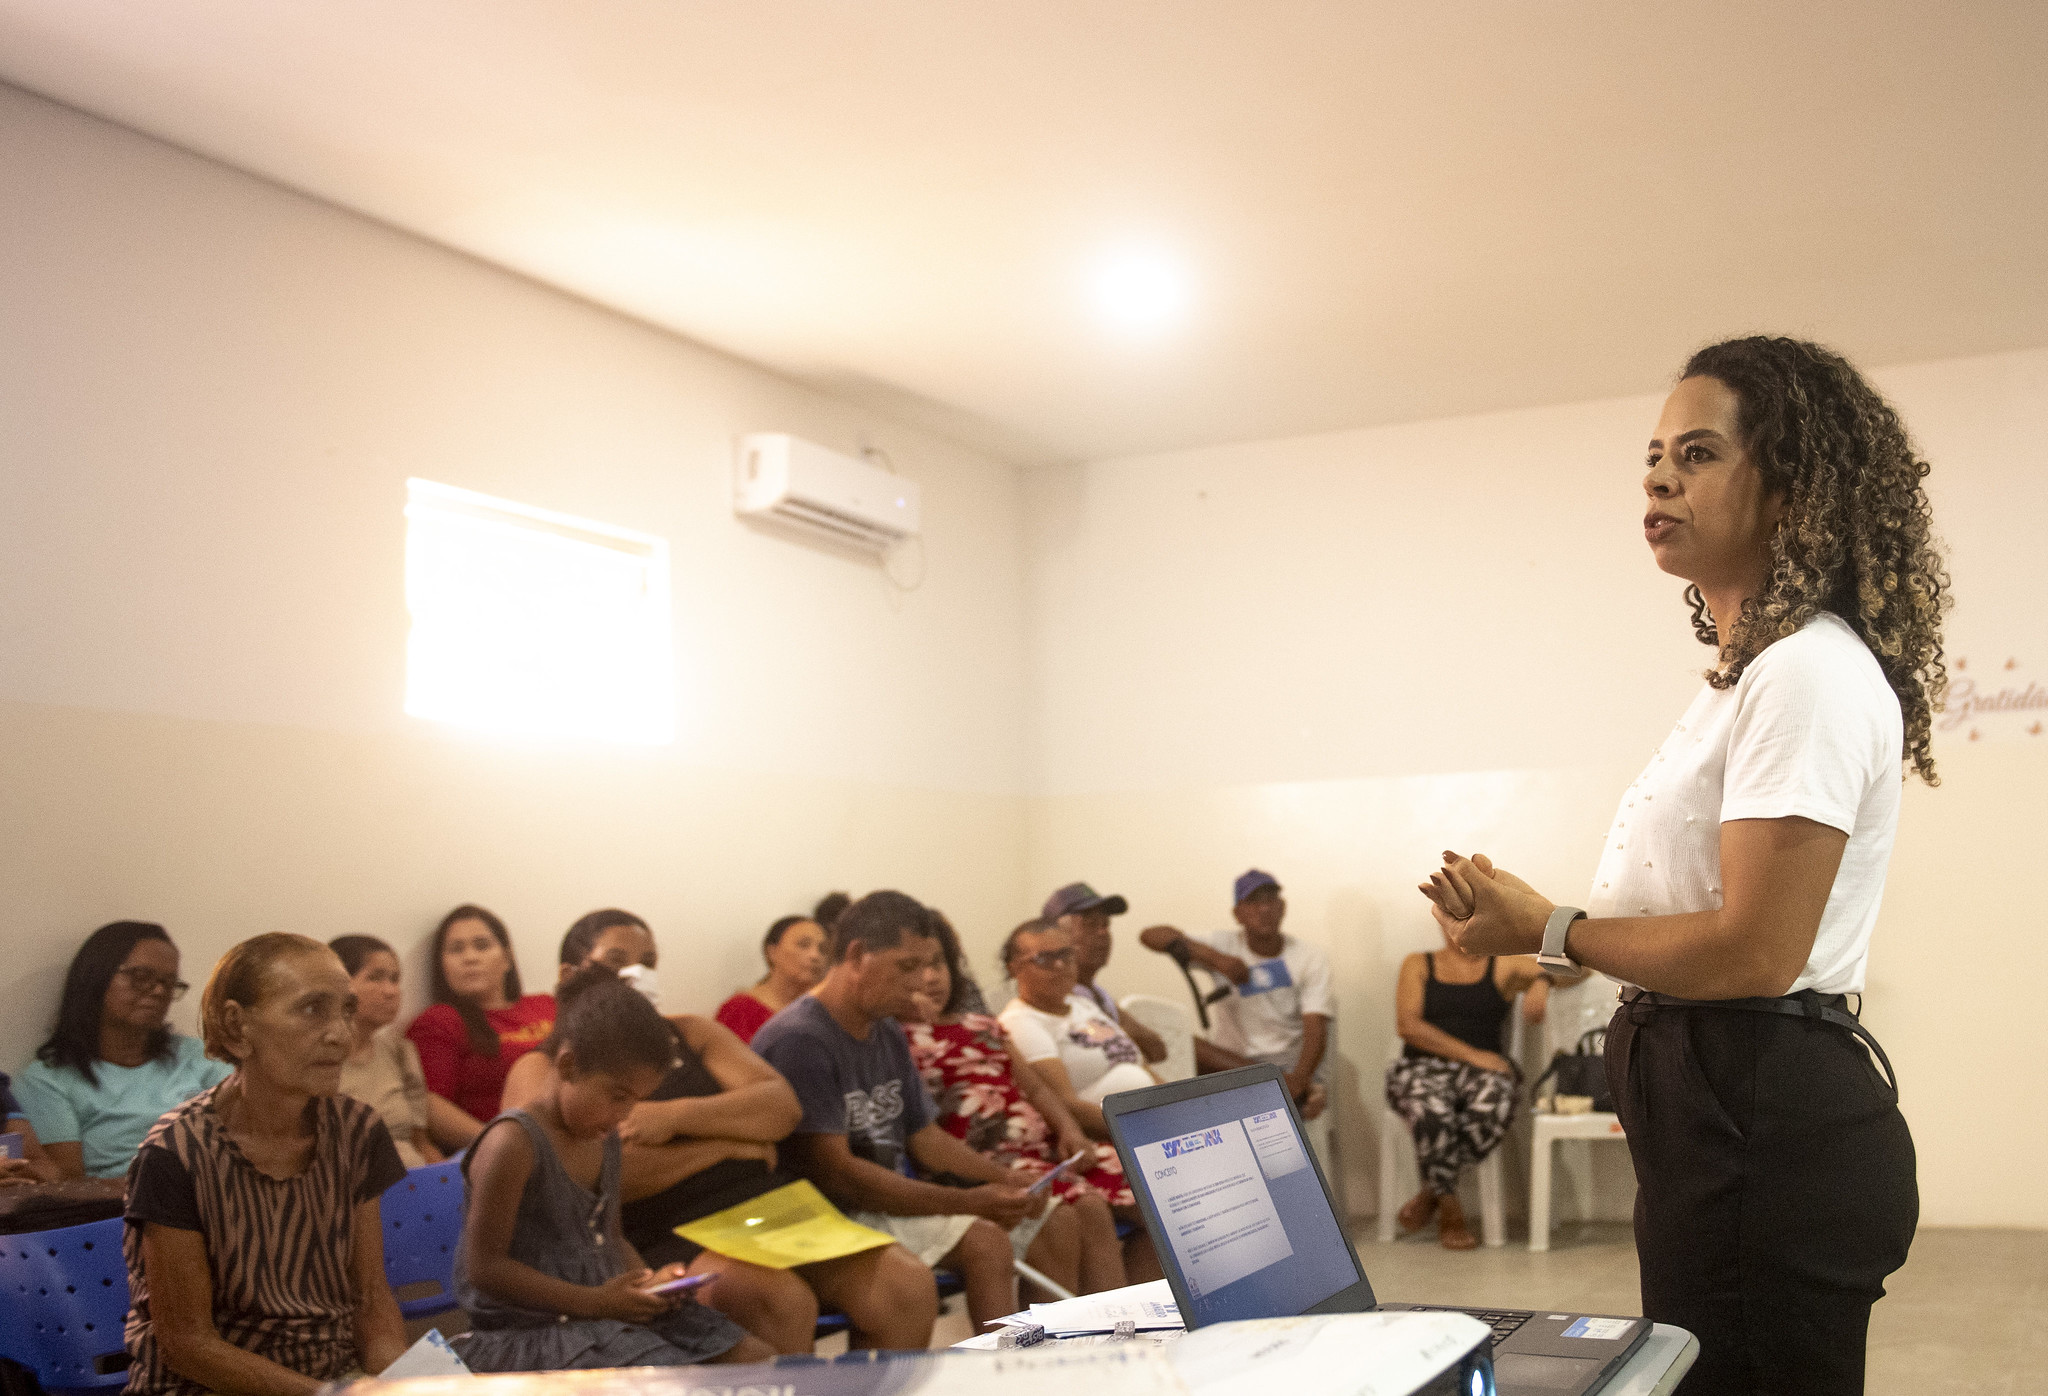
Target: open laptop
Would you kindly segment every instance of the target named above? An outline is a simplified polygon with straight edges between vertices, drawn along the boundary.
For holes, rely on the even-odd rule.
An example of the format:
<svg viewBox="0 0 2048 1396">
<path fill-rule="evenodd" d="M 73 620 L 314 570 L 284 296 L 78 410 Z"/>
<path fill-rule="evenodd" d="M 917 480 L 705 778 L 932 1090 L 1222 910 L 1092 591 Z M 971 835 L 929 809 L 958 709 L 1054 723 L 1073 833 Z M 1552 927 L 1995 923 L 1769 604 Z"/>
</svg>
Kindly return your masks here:
<svg viewBox="0 0 2048 1396">
<path fill-rule="evenodd" d="M 1446 1309 L 1452 1306 L 1379 1302 L 1338 1217 L 1324 1176 L 1276 1066 L 1257 1065 L 1106 1097 L 1101 1107 L 1187 1329 L 1230 1320 L 1331 1313 Z M 1640 1318 L 1510 1310 L 1461 1309 L 1493 1327 L 1493 1361 L 1498 1389 L 1505 1396 L 1590 1396 L 1606 1385 L 1647 1337 L 1652 1325 Z"/>
</svg>

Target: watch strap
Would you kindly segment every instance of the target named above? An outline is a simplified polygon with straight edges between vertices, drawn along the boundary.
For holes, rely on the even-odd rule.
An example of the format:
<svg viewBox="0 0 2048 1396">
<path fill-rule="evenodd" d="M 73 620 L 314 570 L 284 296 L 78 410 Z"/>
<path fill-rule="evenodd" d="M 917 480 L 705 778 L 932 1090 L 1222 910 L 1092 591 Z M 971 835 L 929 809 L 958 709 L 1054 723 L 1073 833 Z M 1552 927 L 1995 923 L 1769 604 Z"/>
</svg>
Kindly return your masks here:
<svg viewBox="0 0 2048 1396">
<path fill-rule="evenodd" d="M 1581 908 L 1561 906 L 1554 909 L 1547 920 L 1540 950 L 1536 957 L 1538 964 L 1547 969 L 1569 972 L 1576 972 L 1581 967 L 1566 954 L 1565 946 L 1570 927 L 1577 920 L 1586 918 L 1587 913 Z"/>
</svg>

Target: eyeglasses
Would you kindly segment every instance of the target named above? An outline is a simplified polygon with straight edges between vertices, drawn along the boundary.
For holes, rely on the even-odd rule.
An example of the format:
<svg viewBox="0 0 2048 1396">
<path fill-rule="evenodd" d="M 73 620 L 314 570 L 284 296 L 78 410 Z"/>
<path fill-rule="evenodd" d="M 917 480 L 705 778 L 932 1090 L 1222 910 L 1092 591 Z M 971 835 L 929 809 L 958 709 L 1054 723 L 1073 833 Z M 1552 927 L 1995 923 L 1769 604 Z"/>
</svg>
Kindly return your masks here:
<svg viewBox="0 0 2048 1396">
<path fill-rule="evenodd" d="M 174 1001 L 182 997 L 191 987 L 187 982 L 140 967 L 126 967 L 116 971 L 117 975 L 124 980 L 131 992 L 141 998 L 161 988 Z"/>
<path fill-rule="evenodd" d="M 1072 946 L 1060 949 L 1040 951 L 1025 957 L 1027 962 L 1041 969 L 1049 970 L 1074 963 L 1075 952 Z"/>
</svg>

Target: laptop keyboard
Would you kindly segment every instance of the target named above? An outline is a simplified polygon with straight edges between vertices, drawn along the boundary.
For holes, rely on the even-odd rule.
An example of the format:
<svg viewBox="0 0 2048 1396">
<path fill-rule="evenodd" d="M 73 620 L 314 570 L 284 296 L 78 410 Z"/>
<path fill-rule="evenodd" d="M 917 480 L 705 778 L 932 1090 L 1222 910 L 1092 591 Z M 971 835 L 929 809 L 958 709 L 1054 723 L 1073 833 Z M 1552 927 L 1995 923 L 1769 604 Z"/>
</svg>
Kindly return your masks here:
<svg viewBox="0 0 2048 1396">
<path fill-rule="evenodd" d="M 1477 1319 L 1491 1328 L 1491 1345 L 1496 1347 L 1527 1322 L 1532 1315 L 1525 1311 L 1494 1311 L 1471 1309 L 1456 1310 Z"/>
</svg>

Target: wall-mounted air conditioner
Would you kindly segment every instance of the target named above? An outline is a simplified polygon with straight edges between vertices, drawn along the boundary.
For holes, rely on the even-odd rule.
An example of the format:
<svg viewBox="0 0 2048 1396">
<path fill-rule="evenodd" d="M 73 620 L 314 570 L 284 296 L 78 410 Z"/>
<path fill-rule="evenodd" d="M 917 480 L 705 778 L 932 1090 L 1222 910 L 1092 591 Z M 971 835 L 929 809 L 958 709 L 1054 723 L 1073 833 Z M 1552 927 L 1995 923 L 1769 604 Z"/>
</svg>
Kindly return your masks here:
<svg viewBox="0 0 2048 1396">
<path fill-rule="evenodd" d="M 736 462 L 735 509 L 741 516 L 772 520 L 847 543 L 879 551 L 919 532 L 919 487 L 912 481 L 862 461 L 785 434 L 753 434 L 741 438 Z"/>
</svg>

